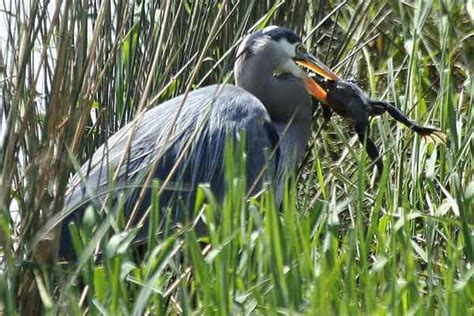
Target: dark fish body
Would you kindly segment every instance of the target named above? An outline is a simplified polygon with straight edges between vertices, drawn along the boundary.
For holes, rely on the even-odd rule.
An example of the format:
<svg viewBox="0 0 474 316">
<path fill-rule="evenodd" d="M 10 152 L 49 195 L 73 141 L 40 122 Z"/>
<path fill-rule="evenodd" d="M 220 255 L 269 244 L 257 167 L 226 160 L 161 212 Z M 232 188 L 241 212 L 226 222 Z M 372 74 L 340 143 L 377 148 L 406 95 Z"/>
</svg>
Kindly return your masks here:
<svg viewBox="0 0 474 316">
<path fill-rule="evenodd" d="M 446 135 L 442 131 L 432 128 L 422 126 L 411 120 L 391 103 L 372 99 L 367 97 L 361 89 L 354 83 L 340 79 L 334 80 L 325 80 L 320 78 L 316 78 L 318 82 L 326 92 L 327 96 L 327 102 L 323 106 L 323 114 L 326 121 L 330 119 L 333 112 L 351 121 L 361 143 L 365 145 L 366 150 L 371 160 L 375 162 L 380 172 L 383 170 L 383 163 L 379 155 L 378 149 L 373 141 L 368 137 L 369 131 L 369 121 L 371 117 L 381 115 L 386 112 L 397 121 L 403 124 L 422 136 L 432 137 L 445 142 Z"/>
</svg>

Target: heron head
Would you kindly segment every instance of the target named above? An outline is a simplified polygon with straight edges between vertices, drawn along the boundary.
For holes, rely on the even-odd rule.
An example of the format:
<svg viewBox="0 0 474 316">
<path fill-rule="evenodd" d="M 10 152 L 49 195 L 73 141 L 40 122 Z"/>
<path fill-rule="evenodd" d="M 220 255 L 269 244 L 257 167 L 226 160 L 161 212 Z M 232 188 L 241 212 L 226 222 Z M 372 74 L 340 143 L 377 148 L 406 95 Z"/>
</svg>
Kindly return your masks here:
<svg viewBox="0 0 474 316">
<path fill-rule="evenodd" d="M 317 59 L 305 48 L 300 37 L 290 30 L 282 27 L 270 26 L 253 33 L 244 38 L 237 52 L 237 58 L 234 69 L 236 83 L 241 86 L 252 92 L 252 89 L 258 90 L 272 80 L 269 78 L 277 79 L 283 88 L 285 84 L 297 82 L 301 83 L 305 88 L 306 92 L 322 102 L 327 103 L 325 90 L 304 71 L 298 65 L 306 67 L 312 70 L 322 77 L 331 80 L 335 80 L 339 78 L 325 65 Z M 265 91 L 265 93 L 275 93 L 275 91 Z"/>
</svg>

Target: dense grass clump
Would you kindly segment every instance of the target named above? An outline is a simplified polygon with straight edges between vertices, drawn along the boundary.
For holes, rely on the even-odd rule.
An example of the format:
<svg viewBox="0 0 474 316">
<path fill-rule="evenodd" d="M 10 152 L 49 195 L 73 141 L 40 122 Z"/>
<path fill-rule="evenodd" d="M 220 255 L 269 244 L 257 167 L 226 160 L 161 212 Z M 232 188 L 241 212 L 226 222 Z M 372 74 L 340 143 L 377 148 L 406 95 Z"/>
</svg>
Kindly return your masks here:
<svg viewBox="0 0 474 316">
<path fill-rule="evenodd" d="M 242 314 L 442 314 L 465 315 L 474 313 L 474 100 L 474 9 L 471 1 L 249 1 L 64 1 L 60 2 L 8 0 L 0 4 L 0 106 L 1 120 L 0 174 L 0 314 L 39 312 L 77 314 Z M 449 137 L 447 145 L 430 143 L 383 116 L 372 121 L 372 136 L 382 150 L 386 168 L 379 179 L 374 178 L 370 162 L 344 121 L 336 118 L 318 133 L 322 120 L 316 110 L 314 133 L 303 168 L 289 181 L 281 210 L 275 206 L 271 185 L 257 196 L 247 196 L 242 173 L 246 166 L 229 149 L 225 161 L 228 192 L 223 202 L 218 204 L 205 183 L 198 188 L 195 212 L 206 217 L 207 235 L 196 234 L 193 223 L 155 237 L 153 225 L 149 225 L 148 242 L 138 250 L 130 246 L 139 229 L 127 227 L 123 207 L 115 207 L 105 221 L 99 219 L 99 209 L 88 208 L 81 222 L 70 226 L 78 259 L 73 265 L 54 263 L 55 234 L 45 235 L 49 224 L 62 208 L 69 178 L 107 138 L 142 111 L 185 92 L 211 83 L 231 81 L 235 49 L 244 34 L 271 24 L 287 26 L 303 36 L 307 47 L 345 79 L 353 79 L 372 97 L 392 101 L 413 120 L 442 129 Z M 154 223 L 160 218 L 158 193 L 148 215 Z M 160 192 L 160 183 L 152 183 L 155 193 Z M 101 251 L 100 261 L 93 255 Z"/>
</svg>

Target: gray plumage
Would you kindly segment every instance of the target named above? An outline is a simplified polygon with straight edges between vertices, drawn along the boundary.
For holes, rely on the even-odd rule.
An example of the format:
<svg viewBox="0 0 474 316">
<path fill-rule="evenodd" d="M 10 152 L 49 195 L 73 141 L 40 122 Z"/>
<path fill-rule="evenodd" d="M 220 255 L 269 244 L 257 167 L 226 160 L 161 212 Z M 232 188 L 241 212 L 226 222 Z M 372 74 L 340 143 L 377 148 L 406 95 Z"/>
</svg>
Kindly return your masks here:
<svg viewBox="0 0 474 316">
<path fill-rule="evenodd" d="M 188 205 L 192 205 L 196 186 L 200 183 L 208 183 L 219 199 L 224 193 L 224 173 L 223 158 L 226 137 L 230 136 L 237 139 L 241 130 L 246 130 L 247 154 L 247 184 L 253 183 L 266 164 L 268 151 L 278 145 L 267 172 L 267 179 L 274 182 L 278 201 L 282 197 L 284 179 L 288 172 L 294 169 L 304 152 L 311 128 L 312 106 L 311 98 L 305 87 L 304 74 L 295 64 L 296 46 L 301 40 L 292 32 L 284 28 L 270 27 L 245 37 L 239 49 L 234 69 L 236 85 L 214 85 L 202 88 L 188 94 L 183 104 L 184 95 L 170 100 L 146 112 L 140 120 L 131 143 L 130 150 L 118 174 L 114 189 L 121 192 L 131 187 L 141 187 L 153 163 L 158 160 L 158 165 L 154 177 L 162 180 L 166 178 L 184 149 L 188 148 L 167 189 L 166 203 L 172 200 L 173 194 L 185 199 Z M 110 170 L 114 170 L 122 158 L 134 123 L 132 121 L 114 135 L 96 151 L 90 161 L 86 162 L 71 183 L 65 209 L 71 209 L 89 200 L 102 201 L 101 197 L 109 188 Z M 183 220 L 186 211 L 173 207 L 173 218 L 178 221 Z M 63 237 L 61 249 L 67 248 L 70 241 L 67 237 Z M 132 206 L 137 193 L 132 193 L 128 204 Z M 255 187 L 254 192 L 261 188 L 261 179 Z M 178 112 L 177 125 L 171 126 Z M 149 206 L 149 202 L 143 204 L 143 209 Z M 95 196 L 90 197 L 88 192 Z"/>
<path fill-rule="evenodd" d="M 282 74 L 274 75 L 278 71 L 281 64 L 286 62 L 289 58 L 286 52 L 280 49 L 279 44 L 273 38 L 270 42 L 262 35 L 263 31 L 252 34 L 244 40 L 237 53 L 238 58 L 235 64 L 234 69 L 236 84 L 257 97 L 267 109 L 273 124 L 277 130 L 280 140 L 281 163 L 277 174 L 277 199 L 281 199 L 283 181 L 285 176 L 301 158 L 304 153 L 311 130 L 312 108 L 312 101 L 301 78 L 295 76 L 290 73 L 283 72 Z M 294 34 L 286 29 L 280 28 L 270 29 L 270 33 L 276 34 L 278 39 L 284 38 L 282 34 L 288 33 L 289 39 L 295 41 Z"/>
<path fill-rule="evenodd" d="M 275 130 L 269 130 L 270 118 L 265 108 L 255 97 L 239 87 L 231 85 L 213 85 L 192 92 L 188 95 L 183 106 L 183 96 L 172 99 L 150 110 L 140 119 L 130 146 L 129 154 L 124 153 L 129 136 L 134 127 L 133 121 L 115 134 L 95 152 L 90 162 L 84 164 L 79 173 L 87 178 L 86 185 L 81 184 L 81 177 L 77 174 L 70 185 L 71 190 L 67 200 L 68 205 L 72 206 L 81 202 L 87 194 L 87 189 L 92 189 L 93 195 L 105 194 L 109 188 L 108 182 L 112 175 L 108 172 L 113 171 L 125 154 L 125 160 L 117 176 L 116 185 L 117 190 L 128 187 L 140 186 L 151 167 L 158 160 L 156 178 L 163 179 L 168 176 L 179 155 L 188 147 L 187 151 L 171 182 L 169 191 L 192 192 L 198 183 L 210 183 L 217 196 L 222 195 L 223 181 L 223 157 L 226 135 L 238 136 L 242 130 L 251 131 L 247 138 L 247 148 L 253 148 L 247 152 L 249 161 L 260 168 L 249 168 L 247 182 L 252 183 L 265 163 L 265 149 L 273 147 L 272 142 L 279 141 Z M 175 126 L 171 126 L 180 106 L 181 112 Z M 196 136 L 192 137 L 196 130 Z"/>
</svg>

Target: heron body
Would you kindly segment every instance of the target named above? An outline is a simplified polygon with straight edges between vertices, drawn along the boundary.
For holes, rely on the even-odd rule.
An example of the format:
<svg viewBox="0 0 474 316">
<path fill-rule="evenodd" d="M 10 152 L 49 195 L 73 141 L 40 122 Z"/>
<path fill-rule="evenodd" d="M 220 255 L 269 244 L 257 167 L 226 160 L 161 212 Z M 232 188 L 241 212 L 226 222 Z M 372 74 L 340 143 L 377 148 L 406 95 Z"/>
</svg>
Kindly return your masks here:
<svg viewBox="0 0 474 316">
<path fill-rule="evenodd" d="M 95 195 L 105 194 L 109 189 L 110 172 L 118 165 L 124 154 L 126 156 L 116 178 L 116 190 L 123 190 L 127 187 L 140 187 L 153 164 L 157 163 L 155 178 L 163 180 L 168 177 L 174 166 L 178 163 L 175 173 L 171 178 L 168 191 L 178 192 L 182 195 L 189 196 L 198 183 L 209 183 L 214 193 L 218 196 L 223 195 L 223 156 L 226 137 L 230 135 L 237 136 L 241 130 L 251 131 L 247 138 L 248 158 L 256 168 L 249 168 L 247 175 L 247 182 L 251 183 L 256 180 L 257 174 L 265 164 L 265 149 L 274 147 L 278 141 L 278 135 L 265 108 L 257 98 L 240 87 L 232 85 L 213 85 L 199 89 L 188 94 L 183 104 L 184 96 L 174 98 L 146 112 L 136 128 L 132 122 L 120 130 L 95 152 L 90 162 L 83 166 L 80 173 L 87 176 L 87 184 L 81 185 L 79 176 L 75 178 L 77 184 L 69 196 L 68 204 L 73 205 L 82 201 L 87 193 L 87 186 L 92 187 Z M 136 132 L 132 139 L 128 155 L 124 152 L 130 134 L 134 128 Z M 173 126 L 174 117 L 181 107 L 180 117 Z M 176 162 L 183 151 L 186 151 L 180 162 Z M 276 158 L 273 163 L 275 168 Z"/>
<path fill-rule="evenodd" d="M 172 207 L 172 219 L 177 222 L 185 220 L 194 201 L 196 186 L 200 183 L 208 183 L 219 200 L 225 192 L 223 160 L 226 138 L 238 139 L 239 132 L 245 130 L 246 137 L 247 185 L 253 184 L 253 192 L 260 190 L 262 182 L 261 171 L 269 163 L 267 174 L 275 185 L 277 199 L 281 199 L 285 176 L 294 169 L 303 154 L 310 134 L 312 111 L 311 94 L 319 99 L 324 98 L 324 92 L 296 63 L 312 67 L 324 76 L 324 66 L 305 50 L 299 37 L 286 28 L 270 27 L 245 37 L 238 50 L 234 69 L 236 85 L 214 85 L 202 88 L 167 101 L 144 113 L 137 123 L 131 122 L 109 138 L 108 142 L 99 148 L 90 160 L 86 162 L 71 183 L 64 214 L 65 220 L 61 242 L 61 255 L 71 251 L 71 243 L 66 224 L 74 218 L 70 211 L 82 207 L 90 203 L 101 202 L 108 191 L 128 192 L 126 208 L 136 201 L 137 193 L 143 186 L 148 172 L 154 172 L 153 177 L 161 180 L 168 179 L 166 190 L 160 201 L 163 205 L 181 200 L 180 207 Z M 111 178 L 110 171 L 118 172 L 112 188 L 109 182 Z M 274 154 L 269 160 L 265 153 L 267 149 L 273 149 Z M 150 203 L 147 197 L 140 208 L 147 209 Z"/>
</svg>

